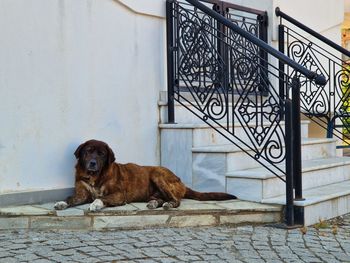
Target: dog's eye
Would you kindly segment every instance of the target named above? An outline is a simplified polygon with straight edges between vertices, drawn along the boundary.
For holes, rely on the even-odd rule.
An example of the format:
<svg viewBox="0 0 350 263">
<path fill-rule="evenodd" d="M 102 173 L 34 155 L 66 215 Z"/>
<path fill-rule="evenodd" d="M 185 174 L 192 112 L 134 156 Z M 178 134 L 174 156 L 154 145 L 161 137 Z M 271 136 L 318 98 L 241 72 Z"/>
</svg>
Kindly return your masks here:
<svg viewBox="0 0 350 263">
<path fill-rule="evenodd" d="M 104 156 L 106 154 L 104 152 L 100 151 L 99 151 L 96 153 L 100 156 Z"/>
<path fill-rule="evenodd" d="M 86 149 L 87 154 L 88 153 L 92 153 L 93 152 L 93 148 L 89 147 L 87 148 Z"/>
</svg>

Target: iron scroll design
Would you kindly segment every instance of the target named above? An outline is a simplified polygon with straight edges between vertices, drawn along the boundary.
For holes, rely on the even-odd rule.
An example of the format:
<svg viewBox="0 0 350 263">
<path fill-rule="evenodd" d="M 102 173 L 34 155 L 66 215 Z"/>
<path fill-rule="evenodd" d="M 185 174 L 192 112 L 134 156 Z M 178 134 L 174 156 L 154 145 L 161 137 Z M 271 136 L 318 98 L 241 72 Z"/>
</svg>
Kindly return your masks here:
<svg viewBox="0 0 350 263">
<path fill-rule="evenodd" d="M 196 8 L 180 1 L 173 1 L 172 8 L 172 19 L 174 32 L 172 46 L 174 61 L 174 99 L 208 124 L 234 144 L 238 148 L 244 151 L 278 177 L 284 181 L 286 155 L 285 142 L 285 131 L 283 117 L 285 104 L 283 99 L 281 99 L 275 86 L 279 81 L 281 73 L 276 66 L 268 62 L 267 55 L 260 52 L 260 48 L 247 39 L 238 41 L 237 34 L 229 28 L 221 29 L 225 27 L 214 18 L 202 12 Z M 283 79 L 288 81 L 289 77 L 284 74 Z M 269 90 L 268 96 L 261 90 Z"/>
<path fill-rule="evenodd" d="M 301 77 L 301 105 L 302 113 L 322 127 L 327 130 L 327 136 L 331 137 L 335 136 L 349 146 L 350 132 L 350 65 L 339 57 L 338 52 L 332 54 L 330 47 L 326 48 L 326 44 L 309 37 L 307 38 L 299 31 L 295 28 L 290 27 L 281 24 L 283 36 L 280 36 L 280 39 L 284 39 L 286 43 L 286 54 L 295 61 L 308 69 L 323 75 L 327 81 L 325 86 L 318 85 L 308 79 Z M 286 66 L 286 74 L 294 74 L 293 70 Z M 337 119 L 340 125 L 336 125 Z M 336 128 L 341 126 L 341 130 Z"/>
</svg>

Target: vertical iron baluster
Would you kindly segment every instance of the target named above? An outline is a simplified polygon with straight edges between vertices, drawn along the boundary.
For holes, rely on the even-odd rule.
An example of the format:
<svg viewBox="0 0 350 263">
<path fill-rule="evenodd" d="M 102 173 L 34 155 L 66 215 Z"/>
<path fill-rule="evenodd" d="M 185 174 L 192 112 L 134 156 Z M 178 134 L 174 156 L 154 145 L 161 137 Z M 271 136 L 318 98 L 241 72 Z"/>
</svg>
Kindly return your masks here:
<svg viewBox="0 0 350 263">
<path fill-rule="evenodd" d="M 174 84 L 175 86 L 174 79 L 174 43 L 173 38 L 174 34 L 173 15 L 173 5 L 174 5 L 172 0 L 167 0 L 166 5 L 166 14 L 167 36 L 167 86 L 168 90 L 167 94 L 168 100 L 168 123 L 175 123 L 175 115 L 174 94 Z"/>
<path fill-rule="evenodd" d="M 293 179 L 295 190 L 295 200 L 303 200 L 302 193 L 302 173 L 301 142 L 300 107 L 300 79 L 295 75 L 292 81 L 292 116 L 293 120 L 292 121 L 293 125 L 292 129 L 293 129 L 293 169 L 294 181 Z"/>
<path fill-rule="evenodd" d="M 285 136 L 286 158 L 286 201 L 285 220 L 287 226 L 294 226 L 294 213 L 293 192 L 293 151 L 292 147 L 293 143 L 293 138 L 292 115 L 292 102 L 288 97 L 285 101 Z"/>
<path fill-rule="evenodd" d="M 279 95 L 282 100 L 284 100 L 286 96 L 285 91 L 286 90 L 285 83 L 286 83 L 285 76 L 285 65 L 282 60 L 279 60 Z M 285 44 L 284 31 L 284 27 L 281 23 L 278 27 L 278 43 L 279 51 L 282 53 L 286 52 L 285 51 Z M 282 121 L 284 119 L 284 117 L 281 110 L 281 115 L 280 117 Z"/>
<path fill-rule="evenodd" d="M 268 65 L 268 57 L 267 53 L 264 49 L 260 48 L 258 48 L 259 50 L 260 62 L 260 72 L 261 76 L 260 77 L 260 82 L 259 89 L 262 93 L 262 95 L 267 96 L 268 94 Z M 267 43 L 268 39 L 267 38 L 267 26 L 268 24 L 267 13 L 266 11 L 264 15 L 260 15 L 258 16 L 259 26 L 258 28 L 259 32 L 259 38 L 265 42 Z"/>
</svg>

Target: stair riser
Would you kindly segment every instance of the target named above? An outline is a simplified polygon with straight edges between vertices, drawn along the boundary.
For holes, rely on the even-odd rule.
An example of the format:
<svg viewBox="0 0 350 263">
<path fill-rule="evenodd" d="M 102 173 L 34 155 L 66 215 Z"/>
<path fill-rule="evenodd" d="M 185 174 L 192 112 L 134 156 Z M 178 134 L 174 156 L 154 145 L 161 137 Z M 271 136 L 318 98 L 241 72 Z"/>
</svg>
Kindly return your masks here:
<svg viewBox="0 0 350 263">
<path fill-rule="evenodd" d="M 302 145 L 302 160 L 308 160 L 335 156 L 335 142 L 328 142 L 322 144 L 318 143 L 316 144 L 312 144 Z M 261 165 L 251 157 L 242 151 L 238 151 L 240 152 L 227 153 L 227 171 L 242 170 L 246 169 L 253 168 L 261 167 Z M 272 165 L 266 161 L 262 159 L 262 164 L 269 166 Z M 254 151 L 248 151 L 248 153 L 254 156 Z"/>
<path fill-rule="evenodd" d="M 226 170 L 226 153 L 220 153 L 200 154 L 194 153 L 192 156 L 192 188 L 198 191 L 209 192 L 225 192 L 226 188 L 226 180 L 225 176 Z"/>
<path fill-rule="evenodd" d="M 178 176 L 185 182 L 189 183 L 193 188 L 199 191 L 226 191 L 226 184 L 225 175 L 227 171 L 239 170 L 260 167 L 260 164 L 243 152 L 239 152 L 231 153 L 193 153 L 191 158 L 192 162 L 192 174 L 188 171 L 189 169 L 179 172 Z M 255 199 L 252 201 L 258 201 L 271 195 L 270 190 L 274 194 L 275 188 L 280 189 L 274 195 L 282 194 L 284 191 L 284 183 L 276 177 L 277 178 L 268 179 L 266 184 L 261 183 L 261 189 L 265 188 L 268 189 L 263 191 L 269 194 L 259 194 L 259 200 Z M 316 149 L 316 145 L 307 145 L 303 146 L 304 158 L 317 159 L 315 158 L 329 157 L 321 154 L 326 154 L 326 152 L 319 150 L 323 147 L 332 147 L 325 144 L 318 144 Z M 307 188 L 310 183 L 311 186 L 318 182 L 328 184 L 333 178 L 335 182 L 343 179 L 340 175 L 338 170 L 338 175 L 334 177 L 325 176 L 325 178 L 318 178 L 317 173 L 311 180 L 304 183 Z M 231 178 L 229 180 L 237 180 L 241 184 L 246 184 L 245 189 L 251 187 L 256 188 L 251 181 L 253 179 Z M 185 165 L 186 161 L 175 161 L 173 155 L 173 163 L 181 163 Z M 178 170 L 183 168 L 172 167 Z M 308 180 L 306 176 L 303 180 Z M 180 157 L 188 160 L 189 158 Z M 281 187 L 281 182 L 283 183 L 282 188 Z M 334 143 L 328 143 L 332 145 Z"/>
<path fill-rule="evenodd" d="M 193 147 L 212 146 L 219 145 L 232 144 L 229 140 L 220 133 L 225 134 L 229 139 L 233 137 L 222 128 L 216 128 L 219 130 L 217 131 L 212 128 L 208 126 L 209 127 L 191 128 L 161 128 L 161 132 L 167 131 L 166 132 L 172 131 L 174 134 L 178 131 L 188 130 L 188 131 L 192 132 L 193 142 Z M 239 140 L 234 138 L 232 139 L 241 144 L 240 140 L 246 143 L 247 141 L 250 146 L 251 142 L 244 128 L 240 126 L 235 126 L 235 137 L 239 138 Z M 304 122 L 301 124 L 302 130 L 302 137 L 307 137 L 307 128 L 308 124 Z M 229 128 L 232 129 L 232 126 Z"/>
<path fill-rule="evenodd" d="M 345 195 L 318 203 L 310 205 L 304 207 L 304 225 L 309 226 L 320 222 L 320 220 L 326 220 L 346 214 L 350 212 L 350 195 Z"/>
<path fill-rule="evenodd" d="M 226 138 L 221 134 L 225 134 L 229 139 L 233 137 L 222 128 L 216 128 L 219 130 L 217 131 L 210 127 L 206 128 L 194 129 L 193 133 L 194 137 L 193 144 L 194 142 L 194 147 L 206 146 L 219 145 L 228 144 L 231 142 Z M 248 128 L 244 128 L 240 126 L 234 126 L 234 136 L 240 140 L 234 138 L 234 141 L 240 141 L 245 142 L 251 145 L 251 140 L 248 138 L 253 138 L 254 141 L 254 135 L 247 136 L 249 132 Z M 301 125 L 301 133 L 302 137 L 307 137 L 308 128 L 308 124 L 304 122 Z M 232 126 L 229 128 L 232 129 Z M 284 125 L 281 126 L 284 127 Z"/>
<path fill-rule="evenodd" d="M 329 142 L 325 143 L 322 143 L 302 145 L 302 160 L 308 160 L 335 156 L 336 146 L 335 142 Z M 227 156 L 227 171 L 243 170 L 245 169 L 261 167 L 261 165 L 251 157 L 249 157 L 245 152 L 241 151 L 240 152 L 228 153 Z M 261 162 L 265 165 L 270 166 L 271 164 L 261 158 Z M 254 156 L 253 151 L 248 151 L 248 153 Z"/>
<path fill-rule="evenodd" d="M 276 177 L 265 179 L 266 180 L 261 179 L 243 178 L 227 178 L 227 188 L 228 192 L 237 195 L 240 199 L 260 202 L 264 199 L 271 198 L 280 195 L 285 194 L 285 183 Z M 350 179 L 350 164 L 345 166 L 340 166 L 324 169 L 305 172 L 303 174 L 303 188 L 304 190 L 339 182 L 345 181 Z"/>
</svg>

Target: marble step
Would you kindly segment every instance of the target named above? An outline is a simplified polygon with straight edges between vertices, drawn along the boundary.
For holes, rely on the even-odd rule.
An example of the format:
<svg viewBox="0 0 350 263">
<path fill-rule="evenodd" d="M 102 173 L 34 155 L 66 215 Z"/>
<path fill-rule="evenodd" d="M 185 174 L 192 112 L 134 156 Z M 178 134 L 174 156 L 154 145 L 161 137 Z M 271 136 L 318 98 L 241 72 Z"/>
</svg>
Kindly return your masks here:
<svg viewBox="0 0 350 263">
<path fill-rule="evenodd" d="M 239 138 L 243 141 L 249 141 L 246 130 L 249 127 L 254 127 L 253 123 L 247 127 L 243 127 L 240 123 L 237 122 L 233 124 L 231 122 L 228 126 L 226 123 L 212 124 L 213 128 L 204 122 L 199 123 L 187 123 L 165 124 L 159 124 L 159 128 L 161 129 L 161 135 L 168 137 L 176 137 L 175 133 L 181 133 L 185 131 L 192 133 L 193 142 L 192 146 L 195 147 L 203 146 L 222 145 L 230 143 L 230 142 L 225 136 L 232 139 L 232 135 L 223 128 L 229 126 L 230 131 L 234 129 L 235 136 Z M 301 120 L 301 137 L 308 137 L 308 126 L 311 121 L 305 120 Z M 264 122 L 262 126 L 267 127 L 270 125 L 270 122 Z M 284 122 L 281 122 L 281 127 L 284 127 Z"/>
<path fill-rule="evenodd" d="M 350 212 L 350 180 L 340 182 L 305 190 L 303 192 L 304 201 L 294 201 L 295 206 L 302 210 L 304 225 L 308 226 L 317 223 L 321 220 L 325 220 L 340 216 Z M 269 204 L 278 204 L 285 205 L 286 201 L 285 195 L 282 195 L 262 200 L 262 203 Z"/>
<path fill-rule="evenodd" d="M 202 159 L 206 159 L 210 158 L 210 155 L 224 154 L 226 159 L 226 167 L 227 171 L 235 171 L 253 168 L 258 168 L 262 167 L 257 161 L 246 154 L 255 155 L 254 151 L 245 145 L 239 144 L 239 147 L 233 144 L 223 144 L 221 145 L 216 145 L 193 147 L 192 150 L 193 156 L 200 155 L 208 157 L 201 157 Z M 324 158 L 336 156 L 336 139 L 320 138 L 302 138 L 302 159 L 307 160 Z M 266 161 L 262 160 L 262 163 L 268 166 L 271 165 Z M 257 148 L 260 150 L 262 148 Z"/>
<path fill-rule="evenodd" d="M 215 183 L 212 187 L 219 191 L 225 190 L 225 178 L 224 176 L 227 171 L 227 166 L 230 170 L 235 169 L 245 169 L 260 166 L 255 160 L 231 144 L 227 146 L 228 140 L 205 124 L 177 125 L 169 125 L 161 124 L 161 165 L 170 169 L 188 186 L 202 188 L 202 184 L 207 185 L 206 180 L 203 181 L 208 171 Z M 309 142 L 307 147 L 315 150 L 305 151 L 311 154 L 319 154 L 319 156 L 326 156 L 334 154 L 335 148 L 334 139 L 321 139 L 311 140 L 305 139 Z M 222 147 L 215 148 L 215 145 L 207 146 L 202 146 L 213 144 L 221 145 L 225 143 Z M 303 127 L 307 130 L 308 121 L 304 121 Z M 319 149 L 322 144 L 322 150 Z"/>
<path fill-rule="evenodd" d="M 237 171 L 231 171 L 226 173 L 226 188 L 227 192 L 234 194 L 240 199 L 260 202 L 265 199 L 285 194 L 285 183 L 265 168 L 256 168 Z M 318 159 L 304 160 L 302 164 L 302 181 L 304 190 L 345 181 L 350 179 L 350 157 L 330 157 Z M 280 173 L 278 175 L 285 179 L 284 174 Z"/>
</svg>

